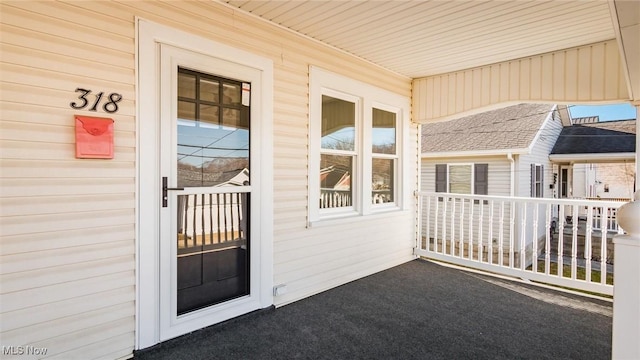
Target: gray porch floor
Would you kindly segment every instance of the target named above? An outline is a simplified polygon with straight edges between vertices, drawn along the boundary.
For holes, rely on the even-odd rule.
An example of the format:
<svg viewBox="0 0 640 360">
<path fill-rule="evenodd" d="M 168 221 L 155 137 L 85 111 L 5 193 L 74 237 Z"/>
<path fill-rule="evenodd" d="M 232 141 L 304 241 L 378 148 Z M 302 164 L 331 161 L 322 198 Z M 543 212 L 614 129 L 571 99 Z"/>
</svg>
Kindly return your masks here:
<svg viewBox="0 0 640 360">
<path fill-rule="evenodd" d="M 609 359 L 611 352 L 612 307 L 610 302 L 586 298 L 463 271 L 420 260 L 415 260 L 277 309 L 260 311 L 170 340 L 152 348 L 136 352 L 134 359 L 187 359 L 191 360 L 204 359 Z"/>
</svg>

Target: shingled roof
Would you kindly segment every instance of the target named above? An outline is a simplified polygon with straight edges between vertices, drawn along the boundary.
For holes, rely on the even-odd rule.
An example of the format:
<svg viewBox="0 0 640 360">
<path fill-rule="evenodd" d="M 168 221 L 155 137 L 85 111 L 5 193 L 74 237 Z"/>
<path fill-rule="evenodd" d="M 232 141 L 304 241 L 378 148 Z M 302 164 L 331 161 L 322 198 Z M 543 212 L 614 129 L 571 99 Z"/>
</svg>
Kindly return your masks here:
<svg viewBox="0 0 640 360">
<path fill-rule="evenodd" d="M 593 154 L 616 153 L 634 153 L 636 150 L 636 120 L 619 120 L 594 123 L 587 123 L 577 124 L 564 128 L 558 138 L 554 147 L 551 152 L 552 155 L 559 154 Z"/>
<path fill-rule="evenodd" d="M 534 140 L 536 135 L 555 106 L 551 104 L 519 104 L 513 106 L 469 116 L 445 122 L 426 124 L 422 125 L 422 153 L 459 152 L 467 152 L 483 150 L 504 150 L 527 149 Z"/>
</svg>

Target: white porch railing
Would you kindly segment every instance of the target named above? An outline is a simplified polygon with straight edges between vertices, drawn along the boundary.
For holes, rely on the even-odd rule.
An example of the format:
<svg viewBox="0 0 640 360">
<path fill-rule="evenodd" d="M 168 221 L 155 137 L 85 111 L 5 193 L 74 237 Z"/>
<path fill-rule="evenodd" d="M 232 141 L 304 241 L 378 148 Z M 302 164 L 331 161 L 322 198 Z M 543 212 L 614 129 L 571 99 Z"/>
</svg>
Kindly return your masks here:
<svg viewBox="0 0 640 360">
<path fill-rule="evenodd" d="M 505 197 L 419 192 L 419 231 L 417 255 L 483 270 L 545 283 L 609 295 L 613 295 L 613 235 L 624 232 L 615 221 L 615 212 L 625 203 L 614 201 Z M 608 214 L 603 220 L 600 214 Z"/>
</svg>

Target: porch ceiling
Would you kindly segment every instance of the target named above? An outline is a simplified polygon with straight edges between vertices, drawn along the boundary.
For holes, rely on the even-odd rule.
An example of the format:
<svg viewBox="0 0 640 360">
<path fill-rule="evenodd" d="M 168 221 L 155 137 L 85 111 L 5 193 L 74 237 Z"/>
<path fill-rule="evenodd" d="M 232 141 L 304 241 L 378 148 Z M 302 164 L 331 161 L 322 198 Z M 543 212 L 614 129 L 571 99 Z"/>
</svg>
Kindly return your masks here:
<svg viewBox="0 0 640 360">
<path fill-rule="evenodd" d="M 607 77 L 621 69 L 621 80 L 625 89 L 615 95 L 598 95 L 598 88 L 595 97 L 551 98 L 545 100 L 558 103 L 640 100 L 640 19 L 640 0 L 591 0 L 509 1 L 487 0 L 432 1 L 422 0 L 385 1 L 377 0 L 216 0 L 241 10 L 347 52 L 402 75 L 415 79 L 438 76 L 496 64 L 504 64 L 512 60 L 553 53 L 596 43 L 615 42 L 619 48 L 621 68 L 610 62 L 595 66 L 592 73 L 588 73 L 589 62 L 566 64 L 569 68 L 579 67 L 583 78 L 598 74 Z M 417 117 L 419 122 L 449 115 L 446 111 Z M 435 97 L 427 101 L 437 102 L 442 100 Z M 536 100 L 521 97 L 520 101 Z M 557 72 L 559 68 L 547 71 Z"/>
<path fill-rule="evenodd" d="M 228 4 L 355 55 L 410 78 L 416 78 L 451 72 L 617 38 L 608 2 L 600 0 L 590 1 L 479 1 L 416 1 L 309 1 L 289 0 L 275 1 L 253 0 L 228 0 Z"/>
</svg>

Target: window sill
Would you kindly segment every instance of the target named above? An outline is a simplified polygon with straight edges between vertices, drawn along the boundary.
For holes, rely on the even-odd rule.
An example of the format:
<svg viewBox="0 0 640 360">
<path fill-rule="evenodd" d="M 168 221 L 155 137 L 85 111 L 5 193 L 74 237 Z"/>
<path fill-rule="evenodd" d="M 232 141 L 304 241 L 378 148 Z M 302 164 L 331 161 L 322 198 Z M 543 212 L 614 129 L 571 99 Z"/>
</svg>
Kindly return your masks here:
<svg viewBox="0 0 640 360">
<path fill-rule="evenodd" d="M 408 215 L 412 213 L 410 210 L 402 210 L 396 207 L 392 208 L 378 209 L 374 212 L 366 215 L 359 214 L 337 215 L 333 217 L 326 217 L 307 222 L 307 228 L 318 228 L 356 222 L 374 220 L 380 218 L 387 218 L 390 216 L 397 216 L 399 217 Z"/>
</svg>

